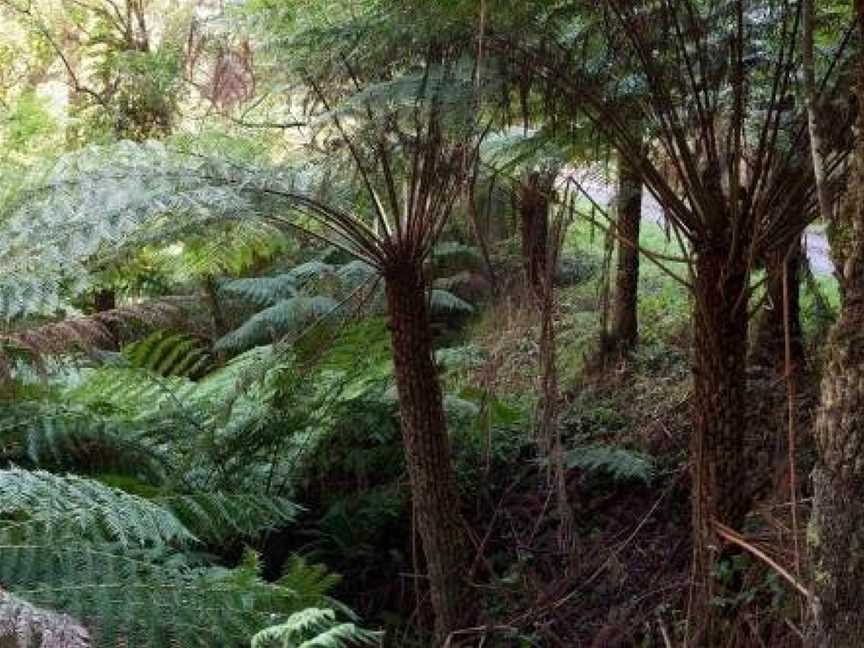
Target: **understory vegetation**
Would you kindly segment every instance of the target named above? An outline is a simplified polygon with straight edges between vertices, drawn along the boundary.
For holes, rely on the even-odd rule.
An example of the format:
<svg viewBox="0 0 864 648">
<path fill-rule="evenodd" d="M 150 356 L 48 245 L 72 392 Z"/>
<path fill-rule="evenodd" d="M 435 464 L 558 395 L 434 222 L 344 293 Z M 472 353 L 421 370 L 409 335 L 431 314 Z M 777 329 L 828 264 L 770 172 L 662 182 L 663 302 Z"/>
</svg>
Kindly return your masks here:
<svg viewBox="0 0 864 648">
<path fill-rule="evenodd" d="M 862 3 L 544 0 L 365 1 L 0 0 L 0 648 L 218 647 L 295 648 L 801 646 L 851 648 L 864 643 L 864 563 L 863 348 L 864 286 Z"/>
</svg>

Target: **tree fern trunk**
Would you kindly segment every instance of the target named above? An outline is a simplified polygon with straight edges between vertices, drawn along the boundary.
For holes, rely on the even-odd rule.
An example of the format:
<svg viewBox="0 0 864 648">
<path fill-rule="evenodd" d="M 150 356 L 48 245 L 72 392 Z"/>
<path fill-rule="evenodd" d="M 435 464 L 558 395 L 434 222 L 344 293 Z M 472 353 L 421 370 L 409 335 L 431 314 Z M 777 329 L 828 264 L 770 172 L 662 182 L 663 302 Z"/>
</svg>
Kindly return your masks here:
<svg viewBox="0 0 864 648">
<path fill-rule="evenodd" d="M 757 364 L 781 371 L 785 366 L 785 332 L 787 324 L 784 314 L 784 295 L 783 280 L 784 264 L 787 277 L 788 289 L 788 324 L 791 346 L 792 371 L 802 368 L 804 363 L 804 350 L 800 318 L 800 278 L 801 246 L 799 240 L 787 258 L 786 250 L 775 250 L 768 253 L 765 260 L 766 270 L 766 289 L 768 296 L 756 321 L 756 329 L 750 357 L 751 364 Z"/>
<path fill-rule="evenodd" d="M 641 215 L 642 183 L 639 171 L 631 166 L 623 156 L 619 156 L 618 216 L 617 231 L 619 235 L 611 329 L 607 339 L 607 349 L 612 350 L 628 351 L 634 349 L 638 340 L 638 323 L 637 314 L 638 296 L 639 254 L 636 246 L 639 238 Z"/>
<path fill-rule="evenodd" d="M 459 503 L 451 461 L 442 394 L 434 361 L 424 281 L 419 266 L 410 262 L 390 269 L 385 274 L 387 300 L 405 451 L 415 509 L 415 523 L 420 535 L 427 566 L 432 606 L 435 614 L 435 630 L 439 644 L 452 631 L 468 621 L 470 608 L 466 584 L 463 580 L 467 548 L 463 533 Z"/>
<path fill-rule="evenodd" d="M 717 535 L 713 521 L 717 521 L 739 531 L 750 506 L 750 490 L 741 480 L 746 465 L 745 442 L 745 401 L 747 322 L 746 299 L 741 298 L 747 279 L 746 260 L 740 255 L 730 262 L 727 248 L 721 248 L 700 253 L 696 260 L 696 299 L 694 317 L 694 419 L 690 443 L 690 457 L 692 476 L 692 516 L 694 549 L 695 591 L 692 623 L 705 625 L 704 645 L 713 645 L 722 630 L 722 625 L 713 612 L 710 602 L 716 593 L 717 584 L 711 575 L 718 556 L 717 548 L 723 545 Z"/>
<path fill-rule="evenodd" d="M 101 313 L 116 309 L 116 294 L 114 290 L 109 288 L 97 290 L 94 295 L 94 312 Z M 108 321 L 104 325 L 106 330 L 110 336 L 112 341 L 109 346 L 109 350 L 119 350 L 119 340 L 120 330 L 117 322 Z"/>
<path fill-rule="evenodd" d="M 851 648 L 864 645 L 864 615 L 860 609 L 864 597 L 864 201 L 864 113 L 859 110 L 856 148 L 849 176 L 849 200 L 851 223 L 843 273 L 845 296 L 839 318 L 831 334 L 828 361 L 823 373 L 821 406 L 816 425 L 818 460 L 813 474 L 814 496 L 809 535 L 815 572 L 813 578 L 814 643 L 821 648 Z M 864 106 L 864 62 L 862 60 L 857 91 L 859 106 Z M 864 2 L 856 3 L 860 31 L 864 35 Z"/>
<path fill-rule="evenodd" d="M 543 181 L 540 173 L 534 172 L 521 184 L 518 203 L 520 222 L 523 264 L 529 288 L 537 294 L 542 293 L 548 255 L 548 233 L 549 189 Z"/>
</svg>

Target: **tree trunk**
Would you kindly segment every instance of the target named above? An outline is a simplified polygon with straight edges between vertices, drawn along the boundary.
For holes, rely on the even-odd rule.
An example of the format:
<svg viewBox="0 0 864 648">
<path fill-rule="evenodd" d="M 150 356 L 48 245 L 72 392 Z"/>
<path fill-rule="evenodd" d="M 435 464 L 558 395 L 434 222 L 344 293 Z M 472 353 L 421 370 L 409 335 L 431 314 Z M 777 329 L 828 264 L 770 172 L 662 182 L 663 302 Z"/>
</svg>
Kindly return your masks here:
<svg viewBox="0 0 864 648">
<path fill-rule="evenodd" d="M 534 172 L 520 185 L 519 206 L 523 263 L 528 284 L 535 294 L 541 294 L 546 273 L 548 236 L 549 187 L 540 173 Z"/>
<path fill-rule="evenodd" d="M 713 567 L 722 555 L 718 550 L 723 544 L 715 531 L 714 520 L 740 531 L 751 502 L 750 489 L 740 480 L 746 469 L 745 420 L 747 305 L 742 293 L 747 284 L 747 263 L 742 254 L 730 260 L 727 248 L 722 247 L 698 253 L 696 261 L 694 328 L 694 419 L 690 442 L 690 458 L 692 478 L 692 516 L 694 551 L 694 594 L 691 618 L 705 630 L 704 642 L 697 645 L 713 645 L 718 633 L 723 631 L 716 619 L 710 601 L 717 593 L 718 584 L 712 577 Z"/>
<path fill-rule="evenodd" d="M 219 298 L 217 285 L 215 279 L 210 275 L 205 275 L 202 279 L 202 286 L 204 294 L 204 299 L 210 312 L 213 337 L 214 341 L 226 335 L 229 331 L 224 315 Z"/>
<path fill-rule="evenodd" d="M 452 468 L 442 395 L 433 358 L 432 340 L 424 282 L 419 265 L 408 262 L 398 267 L 390 268 L 385 274 L 386 290 L 397 387 L 398 391 L 406 460 L 414 502 L 415 520 L 426 559 L 437 642 L 442 643 L 448 633 L 470 621 L 470 607 L 467 586 L 463 579 L 467 556 L 454 473 Z"/>
<path fill-rule="evenodd" d="M 616 230 L 619 238 L 611 328 L 606 341 L 607 350 L 631 351 L 636 346 L 638 339 L 638 321 L 637 317 L 638 295 L 639 260 L 638 246 L 640 227 L 642 191 L 642 183 L 640 174 L 623 156 L 619 156 L 618 210 Z"/>
<path fill-rule="evenodd" d="M 784 264 L 787 277 L 788 289 L 788 323 L 793 374 L 797 373 L 804 365 L 804 349 L 800 317 L 800 280 L 801 246 L 799 239 L 789 254 L 783 249 L 772 251 L 766 254 L 765 262 L 767 278 L 766 283 L 767 296 L 755 325 L 756 329 L 750 356 L 750 363 L 781 371 L 785 369 L 785 334 L 787 322 L 784 316 L 784 295 L 783 280 Z"/>
<path fill-rule="evenodd" d="M 828 360 L 823 375 L 821 408 L 816 421 L 817 463 L 813 474 L 814 500 L 808 539 L 811 545 L 814 569 L 813 581 L 814 643 L 821 648 L 851 648 L 864 645 L 864 614 L 860 611 L 864 597 L 864 202 L 864 111 L 859 111 L 856 148 L 849 173 L 848 203 L 850 207 L 851 227 L 843 273 L 845 296 L 840 315 L 831 335 Z M 864 106 L 864 62 L 862 60 L 857 91 L 859 106 Z M 856 3 L 860 31 L 864 35 L 864 2 Z"/>
<path fill-rule="evenodd" d="M 116 309 L 116 294 L 113 289 L 107 288 L 105 289 L 99 289 L 94 295 L 94 311 L 97 313 L 102 313 Z M 104 322 L 104 326 L 112 341 L 107 350 L 116 351 L 120 349 L 120 328 L 117 321 L 111 321 L 109 320 Z"/>
</svg>

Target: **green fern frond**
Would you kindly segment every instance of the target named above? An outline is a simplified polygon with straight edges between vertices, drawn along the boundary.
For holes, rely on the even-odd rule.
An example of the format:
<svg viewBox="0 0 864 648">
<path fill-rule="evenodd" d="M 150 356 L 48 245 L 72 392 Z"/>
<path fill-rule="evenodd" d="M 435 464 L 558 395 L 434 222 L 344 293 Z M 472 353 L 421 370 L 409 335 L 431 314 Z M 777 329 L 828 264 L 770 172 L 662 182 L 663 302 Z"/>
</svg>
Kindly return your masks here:
<svg viewBox="0 0 864 648">
<path fill-rule="evenodd" d="M 317 319 L 334 314 L 339 305 L 334 299 L 322 296 L 300 297 L 284 300 L 271 307 L 261 311 L 248 320 L 238 329 L 218 340 L 214 346 L 217 351 L 235 352 L 245 350 L 255 345 L 268 344 L 279 340 L 292 333 L 298 333 Z"/>
<path fill-rule="evenodd" d="M 474 313 L 474 308 L 472 305 L 446 290 L 438 289 L 432 289 L 430 292 L 430 308 L 433 313 L 451 313 L 455 312 L 464 313 Z"/>
<path fill-rule="evenodd" d="M 187 376 L 196 374 L 214 361 L 209 352 L 199 339 L 183 334 L 175 334 L 165 331 L 157 331 L 143 339 L 125 346 L 122 353 L 132 367 L 144 369 L 161 376 Z"/>
<path fill-rule="evenodd" d="M 591 444 L 584 446 L 573 448 L 566 453 L 566 463 L 569 468 L 577 468 L 591 472 L 604 473 L 610 476 L 617 481 L 642 481 L 648 484 L 654 477 L 654 464 L 650 457 L 638 452 L 620 447 L 603 444 Z"/>
<path fill-rule="evenodd" d="M 0 470 L 0 515 L 10 516 L 17 521 L 0 526 L 0 538 L 37 538 L 59 542 L 64 538 L 86 539 L 96 542 L 113 542 L 125 547 L 132 545 L 143 546 L 187 545 L 196 539 L 171 512 L 147 500 L 104 485 L 98 482 L 72 475 L 60 476 L 43 471 L 29 471 L 18 469 Z"/>
<path fill-rule="evenodd" d="M 261 308 L 274 305 L 281 301 L 298 296 L 297 278 L 292 275 L 283 274 L 275 276 L 236 279 L 222 283 L 219 288 L 220 294 L 226 297 L 232 297 L 241 299 Z"/>
<path fill-rule="evenodd" d="M 336 269 L 333 265 L 317 260 L 312 260 L 301 264 L 293 268 L 286 274 L 299 286 L 311 281 L 320 279 L 324 276 L 330 274 L 334 274 Z"/>
<path fill-rule="evenodd" d="M 443 268 L 476 269 L 483 267 L 484 261 L 480 252 L 474 247 L 453 241 L 447 241 L 437 244 L 433 249 L 430 256 L 430 260 L 436 269 L 436 273 L 440 275 Z"/>
<path fill-rule="evenodd" d="M 151 550 L 119 551 L 115 545 L 72 544 L 62 545 L 1 545 L 0 574 L 4 584 L 17 596 L 33 604 L 57 610 L 76 618 L 89 630 L 96 646 L 110 648 L 121 644 L 143 648 L 161 648 L 172 645 L 206 648 L 238 646 L 257 632 L 298 609 L 292 592 L 259 580 L 257 562 L 245 561 L 234 569 L 194 567 L 183 554 L 158 553 Z"/>
<path fill-rule="evenodd" d="M 279 585 L 296 593 L 299 598 L 298 603 L 300 607 L 312 607 L 319 606 L 329 593 L 341 580 L 340 576 L 329 572 L 323 564 L 311 564 L 302 556 L 294 553 L 289 559 L 281 577 L 277 581 Z"/>
<path fill-rule="evenodd" d="M 200 539 L 212 544 L 223 542 L 231 538 L 252 538 L 269 529 L 287 525 L 295 520 L 300 511 L 299 507 L 286 499 L 254 495 L 246 495 L 215 493 L 198 493 L 193 495 L 178 495 L 167 497 L 160 497 L 155 500 L 175 515 L 182 524 Z"/>
<path fill-rule="evenodd" d="M 5 458 L 14 462 L 28 461 L 40 467 L 98 472 L 108 471 L 123 472 L 154 482 L 160 482 L 166 473 L 167 463 L 162 454 L 146 441 L 147 427 L 128 420 L 116 421 L 83 408 L 68 406 L 56 406 L 49 401 L 22 402 L 5 407 L 0 414 L 0 438 L 3 442 Z"/>
<path fill-rule="evenodd" d="M 360 260 L 353 260 L 339 267 L 336 274 L 340 280 L 344 283 L 346 288 L 353 288 L 362 284 L 377 275 L 377 270 L 369 264 Z"/>
<path fill-rule="evenodd" d="M 251 648 L 347 648 L 351 646 L 372 645 L 378 641 L 380 634 L 364 630 L 351 623 L 338 623 L 334 610 L 318 608 L 309 608 L 291 615 L 284 623 L 266 628 L 252 637 Z"/>
</svg>

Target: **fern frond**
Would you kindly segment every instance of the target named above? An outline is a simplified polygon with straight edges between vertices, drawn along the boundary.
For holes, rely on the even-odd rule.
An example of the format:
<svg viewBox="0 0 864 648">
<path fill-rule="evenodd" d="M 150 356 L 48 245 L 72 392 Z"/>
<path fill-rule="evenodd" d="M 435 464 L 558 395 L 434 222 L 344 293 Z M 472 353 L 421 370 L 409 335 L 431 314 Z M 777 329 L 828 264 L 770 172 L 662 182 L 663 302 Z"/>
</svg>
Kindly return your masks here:
<svg viewBox="0 0 864 648">
<path fill-rule="evenodd" d="M 84 317 L 77 317 L 32 327 L 20 332 L 0 336 L 0 353 L 9 353 L 22 352 L 29 358 L 38 362 L 48 356 L 57 355 L 77 350 L 90 351 L 115 344 L 109 326 L 134 322 L 150 327 L 164 326 L 177 323 L 179 312 L 172 304 L 161 302 L 153 302 L 122 307 Z"/>
<path fill-rule="evenodd" d="M 0 538 L 38 538 L 43 541 L 59 542 L 66 538 L 87 539 L 94 542 L 113 542 L 123 546 L 182 546 L 193 542 L 195 538 L 170 511 L 144 499 L 104 485 L 98 482 L 72 475 L 60 476 L 43 471 L 29 471 L 18 469 L 0 470 L 0 515 L 10 516 L 17 521 L 0 526 Z"/>
<path fill-rule="evenodd" d="M 99 472 L 108 471 L 123 472 L 153 482 L 160 482 L 166 474 L 167 464 L 165 457 L 146 440 L 147 427 L 128 420 L 115 421 L 83 408 L 68 406 L 55 406 L 52 402 L 36 401 L 15 404 L 3 408 L 0 414 L 0 438 L 3 442 L 6 458 L 14 462 L 29 461 L 38 466 Z"/>
<path fill-rule="evenodd" d="M 279 340 L 292 333 L 297 333 L 317 319 L 334 313 L 339 305 L 334 299 L 322 296 L 300 297 L 284 300 L 271 307 L 261 311 L 245 322 L 241 327 L 217 341 L 214 347 L 217 351 L 235 352 L 245 350 L 255 345 L 268 344 Z"/>
<path fill-rule="evenodd" d="M 219 293 L 226 297 L 233 297 L 242 299 L 260 308 L 274 305 L 281 301 L 298 296 L 297 276 L 284 274 L 275 276 L 236 279 L 222 283 L 219 288 Z"/>
<path fill-rule="evenodd" d="M 188 376 L 196 374 L 214 361 L 209 352 L 199 339 L 183 334 L 175 334 L 165 331 L 158 331 L 140 340 L 125 346 L 122 353 L 132 367 L 144 369 L 161 376 Z"/>
<path fill-rule="evenodd" d="M 566 463 L 569 468 L 578 468 L 592 472 L 606 473 L 618 481 L 642 481 L 648 483 L 654 478 L 654 465 L 650 457 L 641 453 L 620 447 L 603 444 L 592 444 L 571 449 L 566 453 Z"/>
<path fill-rule="evenodd" d="M 433 313 L 450 313 L 454 312 L 469 313 L 474 312 L 474 307 L 470 304 L 448 291 L 440 289 L 432 289 L 430 292 L 430 308 Z"/>
<path fill-rule="evenodd" d="M 183 525 L 200 539 L 213 544 L 217 544 L 231 538 L 252 538 L 266 530 L 289 524 L 295 520 L 300 510 L 298 506 L 286 499 L 254 495 L 245 495 L 217 493 L 199 493 L 192 495 L 179 495 L 159 498 L 155 500 L 173 513 Z"/>
<path fill-rule="evenodd" d="M 350 646 L 371 645 L 377 641 L 379 634 L 363 630 L 352 623 L 338 623 L 334 610 L 318 608 L 309 608 L 293 614 L 283 623 L 258 632 L 252 639 L 251 648 L 346 648 Z"/>
<path fill-rule="evenodd" d="M 484 261 L 482 255 L 476 248 L 454 241 L 445 241 L 436 245 L 431 252 L 430 259 L 439 274 L 442 268 L 475 269 L 483 267 Z"/>
<path fill-rule="evenodd" d="M 33 603 L 72 615 L 87 627 L 97 646 L 108 648 L 122 644 L 144 648 L 161 648 L 172 645 L 206 648 L 235 646 L 244 643 L 257 632 L 297 609 L 292 592 L 260 580 L 257 561 L 246 560 L 234 569 L 193 567 L 183 554 L 157 553 L 150 551 L 119 551 L 115 545 L 72 544 L 62 545 L 0 545 L 0 578 L 15 595 Z"/>
</svg>

